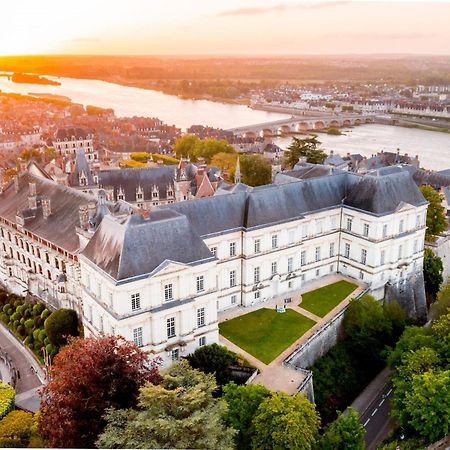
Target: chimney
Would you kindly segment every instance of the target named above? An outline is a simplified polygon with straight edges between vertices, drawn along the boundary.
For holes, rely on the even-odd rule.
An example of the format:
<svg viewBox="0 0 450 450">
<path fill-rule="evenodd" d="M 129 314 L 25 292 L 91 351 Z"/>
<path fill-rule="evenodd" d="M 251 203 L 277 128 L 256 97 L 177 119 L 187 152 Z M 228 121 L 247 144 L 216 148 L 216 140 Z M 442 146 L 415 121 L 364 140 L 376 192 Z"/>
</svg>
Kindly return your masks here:
<svg viewBox="0 0 450 450">
<path fill-rule="evenodd" d="M 84 230 L 86 230 L 88 227 L 89 217 L 88 206 L 86 205 L 80 205 L 79 208 L 79 215 L 80 227 Z"/>
<path fill-rule="evenodd" d="M 42 209 L 43 218 L 46 219 L 51 215 L 51 202 L 50 198 L 46 197 L 42 197 L 41 199 L 41 203 Z"/>
<path fill-rule="evenodd" d="M 29 187 L 28 204 L 30 209 L 36 209 L 37 207 L 37 200 L 36 187 L 36 183 L 32 182 L 29 183 Z"/>
</svg>

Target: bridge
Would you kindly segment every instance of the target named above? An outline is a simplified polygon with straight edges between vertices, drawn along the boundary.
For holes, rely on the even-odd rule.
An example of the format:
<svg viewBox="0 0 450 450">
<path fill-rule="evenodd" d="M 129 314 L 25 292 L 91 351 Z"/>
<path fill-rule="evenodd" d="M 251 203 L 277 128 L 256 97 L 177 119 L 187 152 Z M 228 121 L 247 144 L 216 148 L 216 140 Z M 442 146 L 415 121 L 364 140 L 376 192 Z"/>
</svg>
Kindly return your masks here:
<svg viewBox="0 0 450 450">
<path fill-rule="evenodd" d="M 254 138 L 259 137 L 268 137 L 282 134 L 301 133 L 313 130 L 322 130 L 328 128 L 337 128 L 355 126 L 375 122 L 375 115 L 368 115 L 364 116 L 357 114 L 345 114 L 347 115 L 317 116 L 319 117 L 307 116 L 292 116 L 288 118 L 257 124 L 239 127 L 229 129 L 228 131 L 232 131 L 237 136 Z"/>
</svg>

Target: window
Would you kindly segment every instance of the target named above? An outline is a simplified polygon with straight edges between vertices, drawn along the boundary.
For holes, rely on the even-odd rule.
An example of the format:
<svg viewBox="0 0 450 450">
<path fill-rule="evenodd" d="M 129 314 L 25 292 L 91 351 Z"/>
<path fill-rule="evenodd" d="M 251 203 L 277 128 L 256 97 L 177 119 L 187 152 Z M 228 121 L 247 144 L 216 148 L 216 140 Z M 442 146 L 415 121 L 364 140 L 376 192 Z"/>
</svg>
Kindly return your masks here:
<svg viewBox="0 0 450 450">
<path fill-rule="evenodd" d="M 320 261 L 321 257 L 321 251 L 320 247 L 316 247 L 315 250 L 315 262 Z"/>
<path fill-rule="evenodd" d="M 109 305 L 112 309 L 113 305 L 113 294 L 111 291 L 109 294 Z"/>
<path fill-rule="evenodd" d="M 404 230 L 404 220 L 402 220 L 404 219 L 400 220 L 399 227 L 399 233 L 402 233 Z"/>
<path fill-rule="evenodd" d="M 330 243 L 330 257 L 334 257 L 335 255 L 335 245 L 334 243 Z"/>
<path fill-rule="evenodd" d="M 331 229 L 333 230 L 337 228 L 337 227 L 336 223 L 337 225 L 336 217 L 332 217 L 331 220 Z"/>
<path fill-rule="evenodd" d="M 316 223 L 316 230 L 317 234 L 319 234 L 323 233 L 323 221 L 321 220 L 317 220 Z"/>
<path fill-rule="evenodd" d="M 385 238 L 387 237 L 387 224 L 384 224 L 382 230 L 382 237 Z"/>
<path fill-rule="evenodd" d="M 308 235 L 308 225 L 306 224 L 302 226 L 302 238 L 306 238 Z"/>
<path fill-rule="evenodd" d="M 403 252 L 403 248 L 402 245 L 399 245 L 398 252 L 398 258 L 401 259 L 402 257 Z"/>
<path fill-rule="evenodd" d="M 288 289 L 292 289 L 293 287 L 293 283 L 294 282 L 290 281 L 288 283 Z"/>
<path fill-rule="evenodd" d="M 204 291 L 204 276 L 202 275 L 196 277 L 196 286 L 197 292 L 201 292 Z"/>
<path fill-rule="evenodd" d="M 260 267 L 255 267 L 254 270 L 254 283 L 259 283 L 260 279 Z"/>
<path fill-rule="evenodd" d="M 421 219 L 420 215 L 417 215 L 416 218 L 416 228 L 420 227 L 420 219 Z"/>
<path fill-rule="evenodd" d="M 254 296 L 254 300 L 257 301 L 260 299 L 260 291 L 255 291 Z"/>
<path fill-rule="evenodd" d="M 345 243 L 345 256 L 346 258 L 350 258 L 350 245 L 349 243 Z"/>
<path fill-rule="evenodd" d="M 316 269 L 316 273 L 315 271 L 316 277 L 318 277 L 320 276 L 320 269 Z"/>
<path fill-rule="evenodd" d="M 288 263 L 288 269 L 287 267 L 288 273 L 291 273 L 293 270 L 293 258 L 291 257 L 287 259 Z"/>
<path fill-rule="evenodd" d="M 272 235 L 271 240 L 272 245 L 272 249 L 274 249 L 278 247 L 278 236 L 276 235 Z"/>
<path fill-rule="evenodd" d="M 380 261 L 380 265 L 384 265 L 385 261 L 385 250 L 381 250 Z"/>
<path fill-rule="evenodd" d="M 229 253 L 230 257 L 236 256 L 236 244 L 235 242 L 231 242 L 229 245 Z"/>
<path fill-rule="evenodd" d="M 366 264 L 367 256 L 367 251 L 366 249 L 362 249 L 361 252 L 361 262 L 362 264 Z"/>
<path fill-rule="evenodd" d="M 141 308 L 140 297 L 140 293 L 133 293 L 135 294 L 131 294 L 131 299 L 132 311 L 135 311 L 140 309 Z M 110 294 L 110 299 L 112 298 L 112 294 Z"/>
<path fill-rule="evenodd" d="M 277 262 L 272 262 L 271 265 L 271 275 L 275 275 L 277 272 Z"/>
<path fill-rule="evenodd" d="M 361 270 L 359 273 L 359 277 L 362 281 L 364 278 L 364 274 Z"/>
<path fill-rule="evenodd" d="M 416 253 L 418 248 L 418 243 L 417 238 L 415 241 L 414 239 L 413 248 L 413 253 Z"/>
<path fill-rule="evenodd" d="M 236 270 L 231 270 L 230 273 L 229 277 L 230 279 L 230 287 L 235 287 L 236 285 Z"/>
<path fill-rule="evenodd" d="M 260 239 L 255 239 L 254 242 L 254 253 L 259 253 L 261 251 L 260 248 Z"/>
<path fill-rule="evenodd" d="M 143 345 L 143 338 L 142 327 L 138 327 L 138 328 L 133 329 L 133 338 L 134 342 L 138 347 L 142 347 Z"/>
<path fill-rule="evenodd" d="M 205 326 L 205 308 L 203 307 L 204 308 L 199 308 L 197 311 L 197 327 L 201 327 Z"/>
<path fill-rule="evenodd" d="M 288 235 L 288 242 L 289 244 L 293 244 L 295 241 L 295 230 L 289 230 Z"/>
<path fill-rule="evenodd" d="M 332 265 L 334 264 L 330 265 L 330 273 L 334 272 L 334 265 Z"/>
<path fill-rule="evenodd" d="M 306 263 L 306 251 L 302 251 L 301 254 L 300 262 L 301 266 L 304 266 Z"/>
<path fill-rule="evenodd" d="M 175 318 L 173 317 L 169 318 L 168 318 L 166 322 L 167 326 L 167 338 L 171 338 L 175 336 Z"/>
<path fill-rule="evenodd" d="M 236 304 L 237 298 L 237 296 L 236 295 L 232 295 L 230 299 L 231 304 Z"/>
<path fill-rule="evenodd" d="M 217 247 L 215 246 L 216 247 L 211 247 L 210 249 L 211 253 L 215 256 L 217 256 Z"/>
<path fill-rule="evenodd" d="M 172 361 L 176 361 L 179 360 L 179 349 L 173 349 L 171 352 L 171 359 Z"/>
<path fill-rule="evenodd" d="M 173 286 L 172 284 L 168 284 L 164 286 L 164 297 L 165 301 L 168 301 L 173 300 Z"/>
<path fill-rule="evenodd" d="M 206 336 L 201 336 L 199 339 L 199 347 L 207 345 L 206 344 Z"/>
<path fill-rule="evenodd" d="M 353 222 L 352 218 L 347 218 L 347 222 L 346 229 L 349 231 L 353 230 L 352 229 L 352 222 Z"/>
<path fill-rule="evenodd" d="M 368 237 L 369 233 L 369 224 L 365 223 L 364 222 L 363 229 L 363 235 L 366 237 Z"/>
</svg>

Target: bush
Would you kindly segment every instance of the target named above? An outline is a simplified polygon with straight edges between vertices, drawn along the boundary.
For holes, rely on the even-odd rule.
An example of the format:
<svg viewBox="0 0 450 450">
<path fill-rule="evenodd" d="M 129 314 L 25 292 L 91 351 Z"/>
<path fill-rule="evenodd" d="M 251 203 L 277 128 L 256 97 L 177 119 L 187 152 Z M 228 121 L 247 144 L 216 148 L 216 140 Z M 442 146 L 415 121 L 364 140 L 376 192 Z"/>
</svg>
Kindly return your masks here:
<svg viewBox="0 0 450 450">
<path fill-rule="evenodd" d="M 0 381 L 0 420 L 13 409 L 15 404 L 15 391 L 12 387 L 7 384 Z"/>
<path fill-rule="evenodd" d="M 16 448 L 27 447 L 29 442 L 32 431 L 31 431 L 34 424 L 33 413 L 17 410 L 9 413 L 4 419 L 0 421 L 0 447 L 7 448 Z"/>
<path fill-rule="evenodd" d="M 33 306 L 33 315 L 38 316 L 44 311 L 45 307 L 46 306 L 42 303 L 39 303 Z"/>
<path fill-rule="evenodd" d="M 51 344 L 60 347 L 66 344 L 68 336 L 79 336 L 78 323 L 78 318 L 76 312 L 70 309 L 59 309 L 51 314 L 44 322 L 45 331 Z"/>
<path fill-rule="evenodd" d="M 41 318 L 44 320 L 50 316 L 51 312 L 46 308 L 42 311 L 41 316 Z"/>
<path fill-rule="evenodd" d="M 27 320 L 26 320 L 24 324 L 26 329 L 31 331 L 33 329 L 34 325 L 34 321 L 33 319 L 29 319 Z"/>
<path fill-rule="evenodd" d="M 17 328 L 17 331 L 21 337 L 23 337 L 27 334 L 24 326 L 23 325 L 19 325 Z"/>
<path fill-rule="evenodd" d="M 38 340 L 39 338 L 39 333 L 40 331 L 41 330 L 37 329 L 33 331 L 32 335 L 34 340 Z"/>
<path fill-rule="evenodd" d="M 164 164 L 169 165 L 175 165 L 179 163 L 179 160 L 175 158 L 166 155 L 158 154 L 153 154 L 152 157 L 153 157 L 153 161 L 156 162 L 159 160 L 163 161 Z"/>
<path fill-rule="evenodd" d="M 38 336 L 38 340 L 42 343 L 44 343 L 44 342 L 47 337 L 45 330 L 39 330 Z"/>
<path fill-rule="evenodd" d="M 3 323 L 7 323 L 9 320 L 7 315 L 3 312 L 1 313 L 0 314 L 0 319 Z"/>
</svg>

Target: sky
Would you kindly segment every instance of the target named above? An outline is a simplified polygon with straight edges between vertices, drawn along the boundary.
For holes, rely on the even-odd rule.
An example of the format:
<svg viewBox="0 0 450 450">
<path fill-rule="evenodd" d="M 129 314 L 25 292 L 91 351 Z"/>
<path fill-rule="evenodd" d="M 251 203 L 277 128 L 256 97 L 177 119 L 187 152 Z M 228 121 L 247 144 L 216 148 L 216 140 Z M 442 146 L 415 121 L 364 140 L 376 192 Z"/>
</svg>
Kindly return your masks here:
<svg viewBox="0 0 450 450">
<path fill-rule="evenodd" d="M 42 54 L 199 55 L 271 55 L 395 53 L 450 54 L 450 0 L 421 2 L 361 0 L 354 1 L 302 0 L 79 0 L 70 2 L 62 0 L 0 0 L 0 55 Z"/>
</svg>

